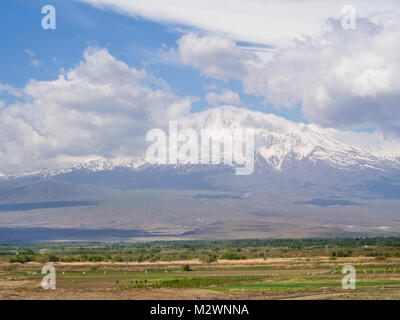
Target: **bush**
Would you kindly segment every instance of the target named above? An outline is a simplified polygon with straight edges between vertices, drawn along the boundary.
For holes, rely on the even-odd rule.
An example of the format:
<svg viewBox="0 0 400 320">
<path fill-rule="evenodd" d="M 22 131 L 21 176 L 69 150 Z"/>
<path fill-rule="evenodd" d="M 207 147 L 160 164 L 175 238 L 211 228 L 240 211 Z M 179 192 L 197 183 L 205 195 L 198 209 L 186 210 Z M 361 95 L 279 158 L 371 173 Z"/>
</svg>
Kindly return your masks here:
<svg viewBox="0 0 400 320">
<path fill-rule="evenodd" d="M 221 256 L 221 259 L 232 260 L 239 260 L 244 259 L 246 258 L 242 255 L 237 253 L 227 252 L 225 253 Z"/>
<path fill-rule="evenodd" d="M 52 254 L 49 254 L 48 257 L 48 261 L 53 262 L 58 262 L 59 260 L 59 259 L 56 255 Z"/>
<path fill-rule="evenodd" d="M 31 260 L 30 256 L 24 255 L 17 255 L 13 257 L 11 257 L 9 258 L 9 262 L 12 263 L 25 263 L 31 261 Z"/>
<path fill-rule="evenodd" d="M 111 262 L 123 262 L 124 260 L 118 253 L 117 255 L 113 255 L 111 260 L 113 261 Z"/>
<path fill-rule="evenodd" d="M 212 287 L 237 283 L 250 282 L 259 281 L 263 278 L 259 276 L 246 276 L 222 277 L 209 276 L 205 277 L 184 277 L 183 279 L 163 280 L 153 282 L 149 285 L 153 288 L 201 288 Z"/>
<path fill-rule="evenodd" d="M 352 252 L 351 250 L 347 250 L 343 251 L 344 250 L 340 250 L 336 252 L 335 251 L 331 253 L 331 256 L 334 257 L 350 257 L 352 256 Z"/>
<path fill-rule="evenodd" d="M 150 255 L 149 263 L 150 262 L 152 262 L 153 263 L 159 260 L 160 260 L 161 256 L 160 258 L 160 255 L 156 254 L 158 255 Z"/>
<path fill-rule="evenodd" d="M 191 271 L 190 266 L 187 264 L 183 266 L 182 269 L 184 272 L 188 272 Z"/>
<path fill-rule="evenodd" d="M 99 262 L 104 260 L 103 256 L 99 255 L 91 255 L 87 257 L 87 261 L 92 262 Z"/>
<path fill-rule="evenodd" d="M 377 252 L 369 252 L 364 256 L 371 257 L 383 256 L 383 253 Z"/>
<path fill-rule="evenodd" d="M 199 259 L 204 263 L 209 263 L 216 262 L 217 260 L 217 255 L 209 253 L 208 255 L 204 256 L 203 256 Z"/>
</svg>

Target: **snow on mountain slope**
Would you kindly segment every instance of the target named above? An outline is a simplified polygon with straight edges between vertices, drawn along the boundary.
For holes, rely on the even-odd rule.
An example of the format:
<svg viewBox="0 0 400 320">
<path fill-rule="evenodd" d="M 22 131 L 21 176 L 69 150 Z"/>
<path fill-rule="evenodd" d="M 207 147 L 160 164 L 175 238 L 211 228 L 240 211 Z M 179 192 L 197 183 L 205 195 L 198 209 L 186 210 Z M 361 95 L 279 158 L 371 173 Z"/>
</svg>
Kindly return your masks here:
<svg viewBox="0 0 400 320">
<path fill-rule="evenodd" d="M 31 171 L 20 173 L 4 175 L 0 176 L 0 179 L 19 178 L 31 176 L 40 176 L 45 178 L 62 174 L 68 173 L 73 171 L 86 170 L 94 172 L 105 171 L 111 171 L 117 168 L 128 168 L 133 170 L 137 170 L 141 167 L 147 164 L 147 163 L 144 159 L 135 157 L 130 159 L 110 159 L 100 158 L 86 161 L 81 163 L 73 164 L 68 164 L 60 168 L 54 169 L 40 169 L 35 171 Z"/>
<path fill-rule="evenodd" d="M 271 167 L 277 170 L 281 170 L 284 163 L 298 161 L 306 159 L 314 163 L 322 162 L 338 169 L 356 169 L 371 168 L 379 170 L 394 168 L 400 169 L 400 160 L 396 155 L 378 154 L 340 142 L 336 137 L 338 130 L 321 128 L 317 126 L 292 122 L 278 116 L 229 106 L 208 110 L 192 116 L 185 125 L 199 129 L 232 130 L 249 127 L 255 129 L 255 146 L 256 158 L 262 159 Z"/>
<path fill-rule="evenodd" d="M 255 151 L 256 167 L 260 168 L 265 167 L 279 171 L 284 170 L 285 165 L 295 165 L 300 161 L 308 161 L 313 164 L 321 163 L 332 168 L 342 170 L 357 170 L 370 169 L 384 171 L 395 169 L 400 169 L 400 158 L 396 155 L 379 154 L 343 143 L 336 138 L 338 131 L 333 129 L 325 129 L 314 125 L 295 123 L 275 115 L 230 106 L 218 107 L 179 119 L 179 128 L 192 128 L 200 132 L 201 129 L 212 129 L 217 131 L 242 129 L 247 128 L 255 128 Z M 93 172 L 102 171 L 110 171 L 116 168 L 127 168 L 133 170 L 140 170 L 149 166 L 144 157 L 107 159 L 101 157 L 84 162 L 66 165 L 56 169 L 43 169 L 32 172 L 28 172 L 9 175 L 0 175 L 0 179 L 15 178 L 33 175 L 47 177 L 79 170 L 88 170 Z M 184 167 L 186 165 L 175 165 L 176 169 Z"/>
</svg>

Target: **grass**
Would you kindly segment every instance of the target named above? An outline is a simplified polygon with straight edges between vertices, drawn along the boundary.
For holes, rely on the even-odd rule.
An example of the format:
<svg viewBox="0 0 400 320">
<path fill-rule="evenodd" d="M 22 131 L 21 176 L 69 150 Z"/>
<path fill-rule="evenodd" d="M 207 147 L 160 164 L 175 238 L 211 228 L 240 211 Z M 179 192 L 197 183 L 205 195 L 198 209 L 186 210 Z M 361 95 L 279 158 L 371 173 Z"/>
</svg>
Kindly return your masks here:
<svg viewBox="0 0 400 320">
<path fill-rule="evenodd" d="M 341 280 L 336 281 L 312 282 L 270 282 L 248 283 L 236 284 L 220 288 L 222 290 L 244 289 L 245 290 L 263 290 L 267 291 L 270 290 L 279 289 L 282 291 L 293 291 L 301 289 L 304 290 L 309 290 L 322 289 L 332 287 L 336 287 L 341 288 Z M 357 281 L 357 287 L 369 287 L 390 286 L 399 285 L 400 281 L 384 280 L 379 281 Z"/>
<path fill-rule="evenodd" d="M 68 245 L 64 248 L 58 245 L 48 244 L 49 248 L 60 257 L 70 254 L 113 255 L 120 254 L 125 260 L 140 255 L 150 256 L 152 250 L 159 248 L 162 258 L 177 258 L 167 264 L 151 264 L 144 262 L 140 264 L 84 263 L 77 264 L 73 263 L 65 264 L 60 262 L 56 264 L 57 278 L 57 291 L 62 295 L 64 289 L 71 292 L 71 285 L 78 284 L 79 292 L 118 292 L 128 298 L 139 294 L 144 297 L 158 291 L 170 293 L 170 298 L 176 298 L 177 289 L 201 289 L 202 293 L 231 296 L 235 295 L 239 298 L 257 297 L 265 298 L 265 292 L 272 298 L 279 298 L 320 294 L 339 293 L 351 297 L 396 297 L 400 299 L 400 283 L 397 279 L 400 272 L 400 259 L 394 254 L 400 251 L 400 239 L 378 239 L 339 240 L 257 241 L 223 242 L 181 242 L 142 244 L 112 244 Z M 42 278 L 41 271 L 43 264 L 8 264 L 8 256 L 0 256 L 5 259 L 0 265 L 0 279 L 3 285 L 9 281 L 11 293 L 15 289 L 16 283 L 21 282 L 22 289 L 29 280 L 31 286 L 37 291 Z M 269 258 L 250 261 L 242 260 L 226 262 L 219 261 L 208 264 L 189 263 L 193 272 L 182 272 L 182 263 L 176 263 L 181 252 L 194 260 L 211 252 L 221 257 L 225 251 L 236 255 L 236 248 L 238 255 L 253 259 L 257 252 L 262 252 Z M 357 273 L 357 290 L 343 291 L 341 281 L 344 276 L 341 272 L 343 265 L 353 265 Z M 347 258 L 338 257 L 334 260 L 329 260 L 325 245 L 334 251 L 351 249 L 354 256 Z M 373 251 L 391 255 L 381 262 L 373 257 L 366 257 L 365 244 L 373 247 Z M 24 248 L 13 246 L 20 252 L 31 249 L 36 253 L 47 243 Z M 288 247 L 301 244 L 301 250 Z M 12 248 L 4 247 L 4 252 Z M 283 260 L 274 258 L 293 258 Z M 192 292 L 196 290 L 186 290 L 184 292 Z M 0 296 L 3 291 L 3 286 L 0 291 Z"/>
<path fill-rule="evenodd" d="M 265 278 L 265 276 L 215 276 L 209 275 L 207 276 L 200 276 L 192 277 L 194 276 L 180 277 L 163 277 L 158 279 L 154 278 L 136 279 L 134 285 L 130 284 L 130 285 L 123 284 L 119 287 L 122 289 L 149 288 L 211 288 L 224 285 L 247 282 L 259 281 Z M 145 285 L 142 284 L 146 281 Z"/>
</svg>

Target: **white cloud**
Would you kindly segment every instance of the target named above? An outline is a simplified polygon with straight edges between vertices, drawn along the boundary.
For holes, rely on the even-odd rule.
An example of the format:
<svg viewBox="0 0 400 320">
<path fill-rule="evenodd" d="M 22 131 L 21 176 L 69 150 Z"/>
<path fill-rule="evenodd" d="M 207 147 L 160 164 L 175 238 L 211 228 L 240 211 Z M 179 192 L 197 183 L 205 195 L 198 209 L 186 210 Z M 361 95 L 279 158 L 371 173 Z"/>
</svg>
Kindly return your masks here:
<svg viewBox="0 0 400 320">
<path fill-rule="evenodd" d="M 29 49 L 26 49 L 24 50 L 26 54 L 27 54 L 31 57 L 33 57 L 35 54 L 32 50 L 28 48 Z"/>
<path fill-rule="evenodd" d="M 0 81 L 0 95 L 6 92 L 10 95 L 14 96 L 15 97 L 21 97 L 22 93 L 21 90 L 17 89 L 5 84 L 2 84 Z"/>
<path fill-rule="evenodd" d="M 36 59 L 32 59 L 34 60 L 31 60 L 30 64 L 35 67 L 39 67 L 40 65 L 40 61 Z"/>
<path fill-rule="evenodd" d="M 258 95 L 262 95 L 265 89 L 265 71 L 266 65 L 255 52 L 248 51 L 238 46 L 234 41 L 214 36 L 200 36 L 191 33 L 184 36 L 177 41 L 180 58 L 182 63 L 199 69 L 203 75 L 212 78 L 227 81 L 232 78 L 241 80 L 246 93 Z"/>
<path fill-rule="evenodd" d="M 256 149 L 265 147 L 265 141 L 258 139 L 257 135 L 261 133 L 271 134 L 277 137 L 289 137 L 290 144 L 281 144 L 275 141 L 274 147 L 284 152 L 292 150 L 292 145 L 300 152 L 307 154 L 317 146 L 333 150 L 340 153 L 343 145 L 337 145 L 336 141 L 345 145 L 359 148 L 374 153 L 384 155 L 391 157 L 400 157 L 400 140 L 389 138 L 377 132 L 372 133 L 362 132 L 356 132 L 326 128 L 322 128 L 313 124 L 296 123 L 275 115 L 237 107 L 226 105 L 208 109 L 201 112 L 189 114 L 179 119 L 179 124 L 183 127 L 188 127 L 193 128 L 198 131 L 205 128 L 210 129 L 243 128 L 245 127 L 254 128 L 256 135 L 255 145 Z M 299 136 L 303 142 L 297 145 Z"/>
<path fill-rule="evenodd" d="M 217 90 L 218 88 L 219 87 L 215 84 L 208 84 L 204 86 L 203 85 L 203 89 L 207 91 L 213 90 Z"/>
<path fill-rule="evenodd" d="M 33 58 L 35 55 L 34 51 L 30 49 L 26 49 L 24 50 L 26 54 L 30 57 L 30 65 L 34 67 L 39 67 L 41 63 L 40 62 L 39 60 Z"/>
<path fill-rule="evenodd" d="M 143 155 L 146 148 L 145 135 L 150 128 L 166 128 L 168 120 L 180 119 L 190 123 L 191 119 L 203 119 L 207 113 L 190 114 L 191 97 L 183 99 L 173 95 L 163 81 L 150 75 L 144 70 L 135 69 L 116 59 L 105 49 L 90 48 L 84 52 L 83 60 L 73 68 L 60 74 L 56 80 L 50 81 L 31 80 L 21 91 L 0 83 L 0 93 L 5 91 L 19 97 L 19 102 L 0 108 L 0 172 L 25 170 L 62 165 L 66 161 L 79 161 L 94 157 L 117 158 Z M 394 26 L 378 27 L 366 21 L 358 30 L 363 39 L 371 39 L 370 50 L 366 50 L 366 41 L 354 41 L 360 37 L 348 35 L 343 44 L 339 45 L 343 35 L 335 29 L 317 41 L 310 39 L 299 43 L 297 48 L 281 50 L 272 63 L 265 64 L 256 56 L 241 49 L 229 40 L 221 45 L 207 46 L 218 42 L 216 37 L 185 36 L 186 41 L 199 41 L 206 46 L 207 59 L 202 59 L 200 45 L 193 52 L 188 45 L 185 57 L 200 57 L 195 63 L 207 76 L 226 79 L 236 77 L 243 80 L 246 90 L 255 94 L 261 94 L 278 103 L 304 98 L 305 106 L 311 108 L 315 104 L 308 104 L 307 100 L 312 94 L 329 105 L 333 93 L 340 93 L 344 101 L 350 96 L 356 102 L 370 92 L 374 92 L 367 98 L 372 99 L 391 93 L 396 100 L 398 65 L 394 60 L 397 50 L 386 53 L 387 47 L 398 48 L 390 41 L 397 38 L 397 30 Z M 399 142 L 378 134 L 359 134 L 335 131 L 339 140 L 364 147 L 374 151 L 386 152 L 399 147 Z M 345 80 L 352 64 L 360 63 L 360 71 L 366 65 L 376 66 L 380 70 L 384 64 L 389 73 L 382 72 L 381 78 L 390 80 L 375 82 L 375 76 L 368 80 L 368 74 L 355 85 L 352 81 L 337 81 L 338 77 Z M 209 93 L 207 101 L 214 106 L 223 103 L 240 103 L 239 95 L 226 89 L 221 94 Z M 230 116 L 239 121 L 258 116 L 252 111 L 241 108 L 231 108 Z M 325 121 L 335 119 L 335 109 L 325 109 L 324 103 L 316 105 L 314 118 L 324 114 Z M 374 111 L 358 108 L 358 121 L 364 117 L 363 112 L 370 113 L 369 121 L 381 123 L 381 115 L 389 110 Z M 227 64 L 219 64 L 221 52 L 233 55 Z M 274 116 L 274 121 L 289 126 L 289 122 Z M 339 52 L 350 61 L 333 59 Z M 391 113 L 392 121 L 391 125 L 400 118 L 398 113 Z M 375 57 L 377 53 L 386 54 L 383 62 Z M 236 71 L 226 67 L 237 63 Z M 349 46 L 342 52 L 344 43 Z M 217 58 L 211 55 L 217 51 Z M 383 35 L 387 42 L 380 40 Z M 316 47 L 324 49 L 317 52 Z M 334 107 L 342 108 L 341 104 Z"/>
<path fill-rule="evenodd" d="M 178 42 L 181 62 L 199 69 L 206 76 L 222 80 L 233 78 L 242 81 L 245 93 L 266 97 L 267 101 L 276 107 L 289 106 L 302 102 L 304 115 L 311 121 L 322 126 L 353 129 L 366 126 L 375 127 L 390 135 L 400 135 L 399 92 L 399 62 L 398 55 L 400 43 L 399 21 L 400 11 L 397 0 L 354 0 L 350 2 L 342 0 L 331 0 L 327 1 L 311 0 L 294 1 L 290 0 L 249 0 L 245 2 L 241 0 L 218 1 L 208 0 L 185 1 L 177 0 L 166 1 L 156 0 L 139 1 L 119 0 L 80 0 L 98 7 L 117 11 L 134 17 L 138 16 L 158 22 L 187 27 L 198 32 L 184 35 Z M 343 6 L 350 4 L 355 7 L 358 16 L 356 30 L 344 30 L 340 24 Z M 275 46 L 273 60 L 270 50 L 249 47 L 247 43 Z M 237 41 L 246 42 L 238 46 Z"/>
<path fill-rule="evenodd" d="M 34 67 L 39 67 L 40 65 L 40 61 L 38 60 L 33 58 L 35 55 L 34 51 L 30 49 L 26 49 L 24 50 L 26 54 L 30 57 L 30 65 Z"/>
<path fill-rule="evenodd" d="M 324 126 L 342 128 L 353 128 L 359 126 L 373 126 L 389 134 L 400 134 L 400 64 L 398 57 L 400 50 L 400 18 L 390 25 L 377 24 L 373 22 L 382 19 L 384 15 L 380 15 L 373 19 L 359 19 L 356 30 L 348 31 L 342 29 L 338 20 L 331 20 L 331 30 L 316 38 L 312 38 L 299 42 L 295 47 L 279 51 L 274 60 L 263 69 L 259 70 L 247 79 L 247 88 L 263 95 L 272 103 L 277 106 L 290 106 L 298 101 L 302 101 L 304 115 L 313 122 Z M 250 78 L 254 79 L 254 83 L 259 83 L 261 77 L 264 82 L 264 91 L 261 86 L 253 85 Z"/>
<path fill-rule="evenodd" d="M 181 99 L 173 95 L 163 81 L 153 77 L 145 71 L 128 67 L 125 63 L 117 60 L 104 49 L 89 48 L 84 54 L 84 60 L 72 69 L 60 75 L 55 81 L 42 81 L 30 80 L 23 90 L 23 99 L 0 110 L 0 171 L 16 171 L 41 167 L 56 166 L 63 159 L 67 159 L 101 156 L 109 158 L 140 155 L 145 147 L 145 133 L 152 127 L 163 127 L 168 119 L 174 119 L 189 112 L 191 99 Z M 9 90 L 10 88 L 3 85 L 0 90 Z"/>
<path fill-rule="evenodd" d="M 239 105 L 240 105 L 241 102 L 238 93 L 234 92 L 230 90 L 226 89 L 219 94 L 214 92 L 210 92 L 206 94 L 205 100 L 209 105 L 216 106 L 224 104 Z"/>
<path fill-rule="evenodd" d="M 171 0 L 167 2 L 163 0 L 134 1 L 128 0 L 79 0 L 98 7 L 111 9 L 134 17 L 138 16 L 158 22 L 195 28 L 209 35 L 219 35 L 235 41 L 240 41 L 278 46 L 286 46 L 295 38 L 305 35 L 311 35 L 319 32 L 324 21 L 331 17 L 340 18 L 342 6 L 349 4 L 348 0 L 331 0 L 327 1 L 313 0 L 245 0 L 184 0 Z M 359 15 L 366 16 L 377 11 L 399 11 L 398 0 L 352 0 L 351 4 L 355 6 Z"/>
<path fill-rule="evenodd" d="M 190 65 L 200 69 L 204 75 L 218 79 L 225 80 L 232 77 L 237 78 L 241 77 L 245 72 L 246 68 L 246 61 L 249 60 L 255 59 L 256 55 L 246 52 L 237 46 L 233 41 L 217 37 L 200 37 L 194 34 L 187 34 L 178 40 L 178 49 L 180 54 L 180 58 L 183 64 Z"/>
<path fill-rule="evenodd" d="M 239 47 L 232 41 L 215 37 L 201 37 L 191 34 L 183 36 L 178 43 L 183 62 L 199 68 L 204 75 L 214 78 L 226 80 L 232 78 L 241 80 L 246 93 L 265 97 L 267 101 L 277 107 L 290 107 L 302 101 L 304 115 L 312 122 L 323 126 L 352 129 L 364 126 L 375 127 L 388 134 L 400 135 L 400 62 L 397 55 L 400 50 L 400 17 L 392 14 L 377 14 L 369 19 L 359 18 L 356 30 L 344 30 L 341 26 L 340 20 L 329 20 L 330 29 L 317 37 L 309 37 L 297 42 L 295 46 L 278 50 L 272 61 L 266 63 L 257 56 Z"/>
</svg>

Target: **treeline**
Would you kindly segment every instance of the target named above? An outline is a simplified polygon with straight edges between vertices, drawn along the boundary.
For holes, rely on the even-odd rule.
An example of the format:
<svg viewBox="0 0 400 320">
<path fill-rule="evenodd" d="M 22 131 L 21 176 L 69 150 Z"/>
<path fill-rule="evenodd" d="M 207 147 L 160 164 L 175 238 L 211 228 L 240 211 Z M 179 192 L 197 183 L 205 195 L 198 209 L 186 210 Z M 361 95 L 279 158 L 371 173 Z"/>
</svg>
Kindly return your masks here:
<svg viewBox="0 0 400 320">
<path fill-rule="evenodd" d="M 72 256 L 68 255 L 43 254 L 27 254 L 21 253 L 23 254 L 18 254 L 9 258 L 9 263 L 18 263 L 37 262 L 41 263 L 54 262 L 104 262 L 102 261 L 109 262 L 124 262 L 124 258 L 120 255 L 102 255 L 98 254 L 94 255 L 76 255 Z"/>
<path fill-rule="evenodd" d="M 332 257 L 361 256 L 377 256 L 396 257 L 396 252 L 400 251 L 400 238 L 391 237 L 377 238 L 322 239 L 286 239 L 264 240 L 237 240 L 215 241 L 169 241 L 165 242 L 159 241 L 143 243 L 126 243 L 122 242 L 114 243 L 78 243 L 15 245 L 0 245 L 0 259 L 23 263 L 32 261 L 44 263 L 49 262 L 100 262 L 104 261 L 111 262 L 142 262 L 171 261 L 199 259 L 205 263 L 211 263 L 219 259 L 238 260 L 242 259 L 280 257 L 308 257 L 328 255 Z"/>
<path fill-rule="evenodd" d="M 246 259 L 245 255 L 230 252 L 226 252 L 218 257 L 216 254 L 198 255 L 181 254 L 167 255 L 155 255 L 151 254 L 147 255 L 140 254 L 135 256 L 118 254 L 112 255 L 108 253 L 103 255 L 99 254 L 91 255 L 58 255 L 50 253 L 46 254 L 35 254 L 31 252 L 29 253 L 24 252 L 8 258 L 9 263 L 18 263 L 37 262 L 41 263 L 54 262 L 128 262 L 145 262 L 168 261 L 198 259 L 204 263 L 210 263 L 215 262 L 219 259 L 235 260 Z"/>
<path fill-rule="evenodd" d="M 400 248 L 400 238 L 396 237 L 378 237 L 374 238 L 358 238 L 306 239 L 264 239 L 206 241 L 201 240 L 169 241 L 161 241 L 134 243 L 123 242 L 109 243 L 92 242 L 88 243 L 62 243 L 28 244 L 24 245 L 16 244 L 0 245 L 0 252 L 6 254 L 12 251 L 19 251 L 30 250 L 37 251 L 41 249 L 47 249 L 52 252 L 62 252 L 66 254 L 88 254 L 107 251 L 111 253 L 116 252 L 132 253 L 139 250 L 143 253 L 154 253 L 162 251 L 171 251 L 184 250 L 192 252 L 202 250 L 216 251 L 233 250 L 247 248 L 253 248 L 255 249 L 265 247 L 276 248 L 301 249 L 312 249 L 328 247 L 345 247 L 368 246 L 395 247 Z"/>
</svg>

